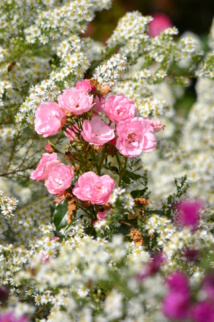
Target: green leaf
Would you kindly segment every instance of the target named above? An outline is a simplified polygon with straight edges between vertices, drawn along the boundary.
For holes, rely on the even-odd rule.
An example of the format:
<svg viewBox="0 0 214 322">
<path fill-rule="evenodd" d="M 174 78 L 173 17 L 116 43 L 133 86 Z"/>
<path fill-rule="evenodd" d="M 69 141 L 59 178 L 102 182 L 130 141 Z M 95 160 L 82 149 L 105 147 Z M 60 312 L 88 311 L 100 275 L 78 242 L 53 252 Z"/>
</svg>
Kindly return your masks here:
<svg viewBox="0 0 214 322">
<path fill-rule="evenodd" d="M 152 214 L 151 215 L 153 214 L 164 215 L 164 212 L 161 210 L 146 210 L 147 215 L 148 214 Z"/>
<path fill-rule="evenodd" d="M 124 173 L 123 178 L 122 176 L 122 180 L 126 183 L 130 183 L 130 179 L 135 180 L 140 179 L 138 178 L 142 178 L 142 176 L 138 174 L 136 174 L 130 171 L 126 170 Z"/>
<path fill-rule="evenodd" d="M 120 224 L 122 225 L 118 227 L 118 232 L 123 235 L 125 236 L 129 234 L 131 227 L 124 224 Z"/>
<path fill-rule="evenodd" d="M 68 204 L 67 200 L 65 200 L 56 207 L 53 213 L 53 221 L 55 225 L 56 229 L 56 230 L 60 230 L 62 228 L 66 227 L 68 224 L 67 220 L 68 218 Z"/>
<path fill-rule="evenodd" d="M 118 175 L 118 168 L 114 166 L 110 166 L 109 168 L 113 173 L 117 173 Z"/>
<path fill-rule="evenodd" d="M 145 191 L 145 189 L 140 189 L 142 190 L 135 190 L 131 192 L 131 196 L 134 198 L 139 198 L 143 196 Z"/>
</svg>

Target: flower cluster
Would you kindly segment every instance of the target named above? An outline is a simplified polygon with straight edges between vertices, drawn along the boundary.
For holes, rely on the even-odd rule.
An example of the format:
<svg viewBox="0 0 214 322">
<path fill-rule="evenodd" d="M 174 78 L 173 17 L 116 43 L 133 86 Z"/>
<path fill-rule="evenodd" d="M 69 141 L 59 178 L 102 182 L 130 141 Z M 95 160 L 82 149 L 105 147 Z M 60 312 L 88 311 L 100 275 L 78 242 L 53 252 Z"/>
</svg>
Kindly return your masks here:
<svg viewBox="0 0 214 322">
<path fill-rule="evenodd" d="M 35 129 L 38 134 L 42 134 L 44 138 L 52 136 L 58 133 L 64 127 L 66 136 L 71 139 L 71 149 L 68 154 L 72 154 L 72 146 L 76 143 L 76 155 L 73 159 L 76 167 L 79 158 L 81 158 L 80 153 L 77 148 L 80 144 L 89 154 L 95 149 L 92 147 L 102 147 L 106 145 L 103 150 L 102 160 L 109 159 L 108 155 L 112 152 L 108 151 L 111 145 L 115 149 L 113 153 L 116 154 L 118 150 L 122 156 L 130 158 L 138 156 L 143 152 L 148 152 L 154 150 L 156 143 L 154 132 L 160 131 L 163 127 L 160 122 L 154 119 L 150 122 L 149 118 L 135 117 L 137 108 L 133 100 L 129 99 L 122 94 L 106 96 L 110 90 L 109 86 L 101 86 L 95 79 L 89 80 L 86 79 L 81 82 L 77 82 L 76 86 L 65 90 L 58 97 L 58 104 L 54 102 L 42 103 L 36 111 L 35 116 Z M 50 194 L 59 196 L 64 194 L 72 185 L 75 170 L 73 166 L 65 165 L 58 160 L 57 153 L 48 154 L 44 153 L 36 169 L 31 175 L 31 179 L 38 181 L 45 180 L 45 185 Z M 111 193 L 115 186 L 114 180 L 108 175 L 99 176 L 92 171 L 87 171 L 80 176 L 73 189 L 72 192 L 77 198 L 83 201 L 88 201 L 92 204 L 103 204 L 108 203 Z M 112 124 L 108 126 L 102 119 L 102 114 Z M 76 116 L 78 118 L 78 122 L 74 124 Z M 89 170 L 93 164 L 91 163 L 90 167 L 85 170 Z"/>
<path fill-rule="evenodd" d="M 151 321 L 164 322 L 173 320 L 197 322 L 214 320 L 213 306 L 214 218 L 213 152 L 214 142 L 213 54 L 214 23 L 208 41 L 209 48 L 203 53 L 201 39 L 189 32 L 177 37 L 178 31 L 165 16 L 144 17 L 138 12 L 128 13 L 122 18 L 105 46 L 82 36 L 96 11 L 109 8 L 111 0 L 34 0 L 26 1 L 2 0 L 0 4 L 0 133 L 1 137 L 0 182 L 2 193 L 0 197 L 0 321 L 43 321 L 147 322 Z M 186 88 L 192 78 L 197 78 L 196 87 L 197 98 L 189 112 L 179 107 L 189 105 Z M 35 131 L 30 127 L 34 123 Z"/>
</svg>

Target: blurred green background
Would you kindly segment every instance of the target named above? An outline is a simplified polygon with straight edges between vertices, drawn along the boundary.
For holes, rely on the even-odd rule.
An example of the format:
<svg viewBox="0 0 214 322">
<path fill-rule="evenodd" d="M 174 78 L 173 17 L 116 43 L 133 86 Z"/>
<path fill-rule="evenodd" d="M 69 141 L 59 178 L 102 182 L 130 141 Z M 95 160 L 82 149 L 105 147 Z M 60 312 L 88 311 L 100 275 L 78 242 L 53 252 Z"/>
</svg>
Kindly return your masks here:
<svg viewBox="0 0 214 322">
<path fill-rule="evenodd" d="M 169 16 L 172 22 L 179 30 L 182 33 L 188 30 L 202 36 L 206 35 L 208 33 L 214 14 L 214 0 L 113 0 L 113 7 L 109 10 L 105 10 L 99 13 L 97 13 L 96 18 L 88 27 L 87 34 L 97 40 L 104 41 L 109 37 L 117 24 L 118 19 L 124 15 L 128 11 L 138 10 L 144 15 L 151 15 L 155 13 L 163 13 Z"/>
<path fill-rule="evenodd" d="M 104 42 L 109 38 L 117 24 L 118 21 L 126 12 L 136 10 L 140 11 L 144 15 L 152 15 L 156 13 L 162 13 L 167 15 L 170 19 L 173 25 L 177 27 L 180 35 L 186 31 L 190 31 L 198 35 L 201 40 L 203 48 L 206 51 L 208 47 L 207 43 L 208 35 L 214 14 L 214 0 L 113 0 L 113 4 L 110 10 L 106 10 L 97 13 L 94 21 L 90 23 L 85 35 L 86 36 L 91 36 L 93 39 Z M 185 117 L 187 116 L 191 107 L 196 100 L 195 85 L 195 81 L 194 78 L 186 89 L 183 97 L 177 101 L 174 107 L 177 111 L 178 115 Z"/>
</svg>

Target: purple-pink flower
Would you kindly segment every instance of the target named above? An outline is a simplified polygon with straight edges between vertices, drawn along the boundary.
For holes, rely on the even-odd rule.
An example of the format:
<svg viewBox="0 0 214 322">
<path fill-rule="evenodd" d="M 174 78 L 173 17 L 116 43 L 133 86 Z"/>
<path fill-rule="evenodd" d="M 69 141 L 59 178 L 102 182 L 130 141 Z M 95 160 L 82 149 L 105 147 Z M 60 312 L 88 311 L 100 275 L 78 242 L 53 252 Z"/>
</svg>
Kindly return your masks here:
<svg viewBox="0 0 214 322">
<path fill-rule="evenodd" d="M 166 281 L 169 288 L 169 292 L 166 296 L 163 301 L 163 311 L 165 315 L 169 318 L 173 319 L 177 319 L 181 320 L 185 318 L 189 315 L 190 305 L 190 297 L 189 282 L 187 276 L 182 272 L 178 271 L 170 274 Z"/>
<path fill-rule="evenodd" d="M 88 143 L 100 146 L 101 146 L 110 141 L 115 137 L 114 130 L 113 128 L 105 124 L 98 116 L 93 116 L 95 117 L 92 117 L 91 121 L 87 120 L 84 121 L 83 126 L 83 130 L 81 134 L 85 141 L 90 142 Z"/>
<path fill-rule="evenodd" d="M 44 138 L 57 134 L 60 130 L 65 124 L 66 120 L 66 115 L 59 106 L 59 105 L 54 102 L 43 102 L 36 111 L 35 116 L 35 130 L 38 134 L 42 134 Z"/>
<path fill-rule="evenodd" d="M 189 298 L 185 293 L 173 291 L 174 292 L 171 292 L 167 295 L 166 296 L 163 301 L 163 311 L 166 317 L 173 319 L 183 320 L 184 319 L 188 316 L 189 312 Z"/>
<path fill-rule="evenodd" d="M 149 24 L 149 36 L 151 37 L 155 37 L 159 35 L 162 31 L 168 28 L 171 28 L 172 26 L 171 19 L 170 21 L 169 17 L 164 14 L 155 14 L 153 15 L 153 19 Z"/>
<path fill-rule="evenodd" d="M 183 272 L 177 271 L 172 273 L 171 273 L 167 279 L 166 280 L 167 284 L 171 291 L 184 293 L 187 295 L 189 295 L 189 282 L 187 277 Z"/>
<path fill-rule="evenodd" d="M 202 204 L 200 201 L 192 200 L 185 200 L 187 201 L 183 201 L 176 205 L 177 215 L 177 224 L 181 226 L 188 226 L 192 228 L 193 229 L 197 228 L 198 223 L 200 218 L 200 209 L 201 211 L 203 205 Z"/>
<path fill-rule="evenodd" d="M 29 321 L 27 317 L 23 315 L 21 316 L 16 316 L 11 312 L 6 313 L 0 314 L 0 322 L 27 322 Z"/>
<path fill-rule="evenodd" d="M 165 259 L 162 253 L 156 253 L 158 254 L 154 254 L 151 259 L 151 262 L 148 264 L 147 265 L 145 269 L 139 273 L 138 272 L 137 278 L 139 281 L 143 280 L 148 277 L 158 272 L 161 267 L 162 264 L 164 263 Z"/>
<path fill-rule="evenodd" d="M 137 108 L 133 100 L 130 99 L 121 94 L 117 95 L 112 95 L 108 97 L 106 101 L 102 106 L 103 109 L 105 113 L 111 121 L 117 124 L 121 122 L 126 120 L 130 120 L 135 117 L 136 112 Z"/>
<path fill-rule="evenodd" d="M 60 106 L 66 113 L 76 115 L 80 115 L 84 113 L 89 111 L 92 107 L 93 103 L 93 96 L 88 94 L 87 90 L 84 88 L 79 88 L 81 89 L 75 88 L 69 88 L 71 89 L 64 90 L 62 94 L 58 97 L 58 102 Z"/>
<path fill-rule="evenodd" d="M 60 162 L 57 158 L 57 153 L 51 153 L 53 154 L 45 153 L 42 156 L 42 158 L 39 163 L 37 167 L 31 174 L 30 179 L 38 181 L 43 180 L 47 178 L 51 169 L 57 164 L 61 163 Z"/>
<path fill-rule="evenodd" d="M 0 285 L 0 304 L 3 303 L 7 302 L 7 301 L 9 297 L 9 289 L 6 287 L 2 285 Z"/>
<path fill-rule="evenodd" d="M 54 195 L 60 195 L 64 193 L 64 191 L 70 187 L 74 176 L 74 169 L 72 166 L 66 165 L 62 163 L 56 163 L 51 169 L 48 174 L 48 176 L 45 182 L 45 185 L 49 193 L 53 194 Z"/>
<path fill-rule="evenodd" d="M 207 295 L 207 297 L 213 301 L 214 301 L 214 270 L 213 270 L 208 273 L 207 274 L 204 279 L 202 286 Z"/>
<path fill-rule="evenodd" d="M 192 318 L 194 322 L 214 322 L 214 305 L 212 302 L 208 302 L 202 301 L 204 302 L 200 302 L 195 305 L 192 310 Z"/>
<path fill-rule="evenodd" d="M 113 179 L 108 175 L 106 175 L 100 176 L 91 171 L 89 171 L 80 176 L 73 189 L 73 194 L 79 199 L 85 201 L 89 201 L 93 204 L 96 204 L 101 205 L 106 203 L 109 201 L 111 193 L 115 186 L 115 183 Z"/>
<path fill-rule="evenodd" d="M 117 129 L 118 139 L 117 137 L 116 147 L 122 155 L 130 158 L 135 157 L 139 155 L 143 152 L 149 152 L 155 149 L 156 143 L 156 139 L 155 139 L 153 127 L 151 125 L 149 120 L 140 117 L 136 117 L 131 120 L 122 122 L 117 125 Z"/>
</svg>

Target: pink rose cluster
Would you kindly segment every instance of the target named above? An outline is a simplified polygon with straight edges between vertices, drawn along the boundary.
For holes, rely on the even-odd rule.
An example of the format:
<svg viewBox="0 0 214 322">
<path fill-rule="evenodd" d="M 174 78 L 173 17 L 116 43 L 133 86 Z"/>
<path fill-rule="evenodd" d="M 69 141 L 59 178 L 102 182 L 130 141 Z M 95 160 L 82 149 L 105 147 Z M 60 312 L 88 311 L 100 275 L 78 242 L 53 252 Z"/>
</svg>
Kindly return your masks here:
<svg viewBox="0 0 214 322">
<path fill-rule="evenodd" d="M 57 134 L 64 126 L 66 122 L 67 115 L 75 115 L 77 116 L 89 111 L 93 105 L 93 96 L 88 93 L 95 89 L 90 85 L 90 80 L 82 80 L 84 81 L 76 83 L 76 87 L 65 90 L 63 92 L 58 98 L 58 104 L 54 102 L 43 102 L 36 111 L 35 116 L 35 129 L 38 134 L 42 134 L 44 138 Z"/>
<path fill-rule="evenodd" d="M 89 201 L 93 204 L 103 205 L 109 201 L 111 193 L 115 187 L 115 183 L 113 179 L 108 175 L 99 176 L 94 173 L 95 172 L 89 171 L 80 176 L 73 189 L 73 194 L 79 199 L 85 201 Z"/>
<path fill-rule="evenodd" d="M 47 154 L 49 153 L 44 153 L 35 171 L 32 172 L 30 178 L 37 181 L 45 180 L 45 185 L 49 193 L 58 196 L 62 195 L 65 191 L 67 189 L 71 187 L 74 176 L 74 167 L 67 165 L 67 166 L 60 162 L 57 157 L 57 153 Z M 73 194 L 79 199 L 85 201 L 89 201 L 93 204 L 103 205 L 109 201 L 111 193 L 115 186 L 114 180 L 108 175 L 98 176 L 94 172 L 90 171 L 80 176 L 73 189 Z"/>
<path fill-rule="evenodd" d="M 35 171 L 32 172 L 30 178 L 37 181 L 45 180 L 45 185 L 49 193 L 50 193 L 57 196 L 58 195 L 62 195 L 66 189 L 67 189 L 71 186 L 72 180 L 74 176 L 74 169 L 72 166 L 66 165 L 62 163 L 58 160 L 57 155 L 56 153 L 48 154 L 50 153 L 44 153 Z"/>
<path fill-rule="evenodd" d="M 111 126 L 104 123 L 98 115 L 94 115 L 91 120 L 85 120 L 83 124 L 83 129 L 81 134 L 85 141 L 89 142 L 91 144 L 101 146 L 108 142 L 112 143 L 116 136 L 116 147 L 121 154 L 130 158 L 138 156 L 143 152 L 148 152 L 154 150 L 156 143 L 154 132 L 158 132 L 165 127 L 156 119 L 150 121 L 148 118 L 136 117 L 137 108 L 134 102 L 130 99 L 121 94 L 118 95 L 110 95 L 106 100 L 102 98 L 100 110 L 102 110 L 113 124 Z M 116 127 L 116 133 L 114 132 Z"/>
<path fill-rule="evenodd" d="M 92 145 L 101 146 L 109 142 L 111 144 L 114 140 L 117 149 L 123 155 L 130 158 L 138 156 L 143 152 L 148 152 L 154 150 L 156 143 L 154 133 L 163 129 L 164 127 L 158 119 L 149 120 L 148 118 L 136 117 L 137 108 L 134 101 L 121 94 L 117 95 L 110 95 L 105 99 L 103 92 L 98 90 L 88 79 L 77 82 L 76 87 L 64 90 L 62 94 L 58 96 L 58 104 L 54 102 L 42 103 L 36 112 L 35 125 L 36 132 L 43 135 L 44 138 L 58 133 L 65 124 L 67 116 L 79 116 L 86 112 L 92 111 L 92 118 L 85 119 L 80 129 L 76 124 L 71 126 L 66 127 L 65 134 L 71 141 L 78 140 L 79 134 L 87 142 Z M 98 114 L 103 111 L 109 119 L 110 124 L 106 125 Z"/>
</svg>

